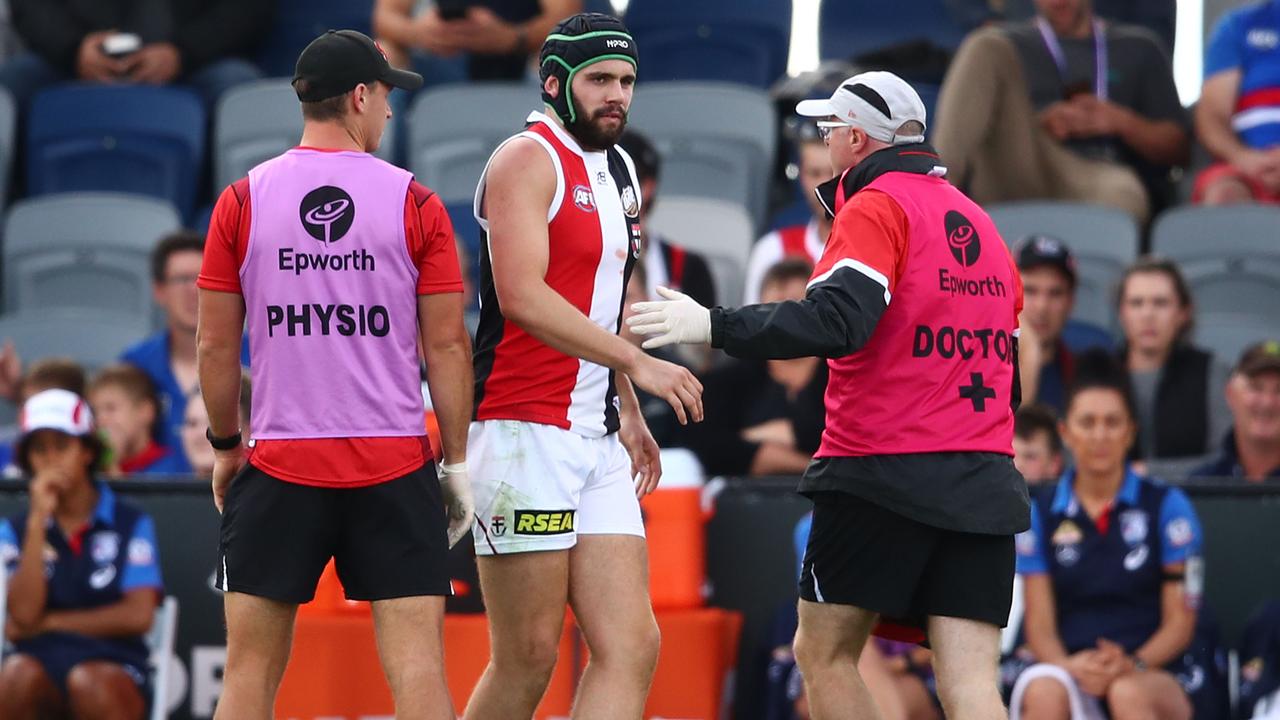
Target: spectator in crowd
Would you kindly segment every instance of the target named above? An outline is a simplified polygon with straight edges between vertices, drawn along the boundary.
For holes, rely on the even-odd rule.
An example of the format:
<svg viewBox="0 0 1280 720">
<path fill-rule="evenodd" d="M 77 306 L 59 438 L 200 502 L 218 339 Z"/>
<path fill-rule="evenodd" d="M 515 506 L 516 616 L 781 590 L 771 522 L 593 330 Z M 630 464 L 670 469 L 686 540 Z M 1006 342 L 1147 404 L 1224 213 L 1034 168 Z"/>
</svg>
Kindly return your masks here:
<svg viewBox="0 0 1280 720">
<path fill-rule="evenodd" d="M 192 474 L 201 480 L 211 480 L 215 457 L 214 451 L 207 439 L 206 432 L 209 428 L 208 413 L 197 386 L 187 399 L 184 411 L 184 419 L 181 431 L 181 440 L 183 451 L 190 464 Z M 252 406 L 251 401 L 252 389 L 248 374 L 242 372 L 238 411 L 241 431 L 245 437 L 251 437 L 250 424 Z"/>
<path fill-rule="evenodd" d="M 1015 466 L 1030 486 L 1054 482 L 1060 475 L 1064 465 L 1061 438 L 1058 431 L 1058 421 L 1051 408 L 1038 404 L 1025 404 L 1019 408 L 1015 416 L 1013 445 Z"/>
<path fill-rule="evenodd" d="M 1223 204 L 1256 201 L 1280 204 L 1280 35 L 1280 0 L 1260 0 L 1229 11 L 1219 21 L 1212 34 L 1206 54 L 1202 92 L 1195 111 L 1196 132 L 1201 142 L 1215 158 L 1216 163 L 1202 171 L 1197 180 L 1193 199 L 1206 204 Z"/>
<path fill-rule="evenodd" d="M 815 265 L 822 252 L 833 221 L 819 201 L 815 191 L 818 186 L 832 178 L 833 170 L 825 143 L 813 122 L 807 120 L 796 125 L 799 137 L 798 146 L 799 174 L 798 179 L 805 202 L 811 214 L 810 220 L 805 224 L 782 227 L 763 236 L 753 246 L 747 266 L 743 305 L 760 303 L 760 291 L 765 274 L 776 264 L 784 259 L 801 258 Z"/>
<path fill-rule="evenodd" d="M 716 304 L 716 288 L 706 259 L 702 255 L 674 244 L 651 227 L 649 221 L 657 200 L 661 171 L 661 159 L 659 153 L 645 136 L 633 129 L 627 129 L 617 143 L 632 159 L 640 185 L 642 200 L 640 212 L 647 296 L 656 297 L 656 287 L 661 286 L 681 291 L 707 306 Z"/>
<path fill-rule="evenodd" d="M 582 11 L 582 0 L 438 0 L 432 5 L 415 0 L 376 0 L 372 27 L 394 65 L 413 69 L 423 76 L 427 85 L 466 81 L 517 80 L 525 78 L 532 57 L 539 51 L 548 32 L 561 20 Z"/>
<path fill-rule="evenodd" d="M 1201 584 L 1200 529 L 1195 511 L 1181 490 L 1141 476 L 1125 463 L 1137 433 L 1136 416 L 1123 372 L 1098 357 L 1099 371 L 1090 373 L 1083 358 L 1080 379 L 1071 391 L 1062 428 L 1063 440 L 1078 462 L 1055 487 L 1036 492 L 1033 500 L 1032 526 L 1016 542 L 1018 571 L 1024 580 L 1024 634 L 1038 663 L 1019 676 L 1011 702 L 1014 718 L 1066 718 L 1071 708 L 1087 707 L 1093 718 L 1102 704 L 1117 718 L 1190 719 L 1192 708 L 1186 692 L 1165 666 L 1180 660 L 1193 639 Z"/>
<path fill-rule="evenodd" d="M 1223 437 L 1219 454 L 1210 461 L 1193 472 L 1193 477 L 1235 478 L 1256 482 L 1280 479 L 1280 341 L 1266 341 L 1253 345 L 1244 351 L 1227 385 L 1226 399 L 1234 421 L 1234 428 Z"/>
<path fill-rule="evenodd" d="M 1027 199 L 1074 200 L 1114 206 L 1145 222 L 1170 194 L 1169 169 L 1186 161 L 1189 146 L 1185 114 L 1176 91 L 1169 56 L 1157 38 L 1147 29 L 1099 20 L 1088 0 L 1035 0 L 1037 15 L 1033 20 L 980 29 L 966 38 L 949 69 L 939 99 L 934 140 L 950 171 L 948 177 L 980 203 Z"/>
<path fill-rule="evenodd" d="M 1171 52 L 1175 41 L 1177 1 L 1173 0 L 1093 0 L 1094 13 L 1105 20 L 1141 26 L 1156 34 L 1166 52 Z M 1025 20 L 1033 18 L 1036 14 L 1035 0 L 992 0 L 992 4 L 1003 5 L 1001 15 L 1004 20 Z M 950 0 L 953 4 L 961 0 Z M 973 3 L 982 0 L 968 0 Z"/>
<path fill-rule="evenodd" d="M 5 396 L 21 407 L 27 399 L 39 392 L 50 389 L 63 389 L 84 397 L 87 383 L 86 373 L 80 365 L 70 358 L 54 357 L 41 359 L 31 364 L 24 374 L 20 374 L 20 362 L 10 343 L 6 343 L 4 355 L 8 359 L 0 361 L 0 365 L 5 368 L 0 374 L 7 378 L 3 382 Z M 13 463 L 14 427 L 0 429 L 0 467 L 5 478 L 18 478 L 22 472 Z"/>
<path fill-rule="evenodd" d="M 0 522 L 0 563 L 8 576 L 8 614 L 5 632 L 15 649 L 0 669 L 0 717 L 143 718 L 149 692 L 147 634 L 163 591 L 153 522 L 146 514 L 113 493 L 105 483 L 95 481 L 93 471 L 104 450 L 94 430 L 92 414 L 81 396 L 56 388 L 36 394 L 25 403 L 18 460 L 30 482 L 30 508 Z"/>
<path fill-rule="evenodd" d="M 160 240 L 150 256 L 154 295 L 157 305 L 166 312 L 166 328 L 127 349 L 121 359 L 138 367 L 148 374 L 157 388 L 161 404 L 161 423 L 157 439 L 161 445 L 173 448 L 181 447 L 181 432 L 187 399 L 197 385 L 196 342 L 198 293 L 196 285 L 203 257 L 204 236 L 188 231 L 179 231 Z M 247 343 L 242 343 L 242 364 L 248 365 Z M 184 472 L 191 468 L 181 464 L 175 471 Z"/>
<path fill-rule="evenodd" d="M 10 0 L 14 24 L 29 51 L 0 67 L 0 83 L 12 93 L 22 107 L 44 86 L 67 80 L 107 83 L 129 82 L 162 85 L 177 83 L 192 85 L 211 107 L 223 91 L 237 84 L 261 77 L 260 71 L 246 59 L 272 23 L 275 3 L 245 0 Z M 121 44 L 121 35 L 132 35 L 136 45 Z"/>
<path fill-rule="evenodd" d="M 1074 306 L 1077 281 L 1075 260 L 1067 245 L 1057 238 L 1041 235 L 1026 237 L 1018 243 L 1016 257 L 1024 292 L 1024 308 L 1020 320 L 1020 368 L 1024 403 L 1039 402 L 1061 413 L 1067 389 L 1074 375 L 1074 355 L 1090 348 L 1111 346 L 1111 338 L 1106 332 L 1087 323 L 1069 320 Z"/>
<path fill-rule="evenodd" d="M 1176 459 L 1208 455 L 1230 427 L 1230 413 L 1223 395 L 1231 369 L 1206 352 L 1189 343 L 1193 313 L 1192 296 L 1182 273 L 1172 261 L 1149 256 L 1140 259 L 1126 270 L 1119 287 L 1118 312 L 1125 340 L 1120 354 L 1128 372 L 1135 403 L 1138 432 L 1135 457 L 1146 459 Z"/>
<path fill-rule="evenodd" d="M 181 472 L 186 463 L 178 456 L 181 450 L 160 445 L 155 438 L 159 417 L 159 400 L 153 383 L 146 373 L 134 366 L 124 362 L 105 368 L 97 374 L 89 386 L 87 397 L 107 446 L 106 474 L 113 476 L 157 472 Z"/>
<path fill-rule="evenodd" d="M 799 475 L 805 470 L 819 445 L 824 424 L 824 400 L 827 378 L 826 362 L 813 356 L 787 360 L 733 360 L 709 372 L 703 379 L 704 412 L 716 421 L 686 426 L 688 445 L 697 455 L 708 475 Z M 804 258 L 779 262 L 765 275 L 760 299 L 766 303 L 804 299 L 812 267 Z"/>
</svg>

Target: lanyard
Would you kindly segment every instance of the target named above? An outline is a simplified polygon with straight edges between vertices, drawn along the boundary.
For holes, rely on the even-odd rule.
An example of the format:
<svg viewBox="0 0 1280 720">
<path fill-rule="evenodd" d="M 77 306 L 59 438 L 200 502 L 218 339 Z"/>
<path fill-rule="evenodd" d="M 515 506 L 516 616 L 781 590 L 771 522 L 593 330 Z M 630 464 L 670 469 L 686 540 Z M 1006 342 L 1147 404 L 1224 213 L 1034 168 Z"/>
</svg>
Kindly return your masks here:
<svg viewBox="0 0 1280 720">
<path fill-rule="evenodd" d="M 1094 93 L 1101 100 L 1108 100 L 1107 76 L 1108 72 L 1108 59 L 1104 23 L 1095 17 L 1092 22 L 1095 48 L 1095 74 Z M 1066 58 L 1056 34 L 1050 25 L 1043 17 L 1037 16 L 1036 23 L 1046 48 L 1054 61 L 1064 82 L 1066 70 Z"/>
</svg>

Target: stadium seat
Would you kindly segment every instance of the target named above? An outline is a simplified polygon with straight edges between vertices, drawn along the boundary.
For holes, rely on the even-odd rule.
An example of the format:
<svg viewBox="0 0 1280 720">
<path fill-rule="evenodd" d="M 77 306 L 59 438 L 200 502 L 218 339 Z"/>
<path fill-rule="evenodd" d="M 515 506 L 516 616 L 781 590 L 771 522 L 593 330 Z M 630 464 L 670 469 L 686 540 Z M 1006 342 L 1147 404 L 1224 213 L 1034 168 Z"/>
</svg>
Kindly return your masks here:
<svg viewBox="0 0 1280 720">
<path fill-rule="evenodd" d="M 945 0 L 926 0 L 912 5 L 910 16 L 904 14 L 902 6 L 883 0 L 822 0 L 819 12 L 819 48 L 821 60 L 835 59 L 846 60 L 868 52 L 911 41 L 924 40 L 947 50 L 956 50 L 965 34 L 964 30 L 954 19 Z"/>
<path fill-rule="evenodd" d="M 442 86 L 421 92 L 414 100 L 407 123 L 407 160 L 409 168 L 421 182 L 437 192 L 445 203 L 468 202 L 473 199 L 479 177 L 493 151 L 502 141 L 521 130 L 529 112 L 542 109 L 539 90 L 529 83 L 494 83 Z"/>
<path fill-rule="evenodd" d="M 1035 233 L 1057 237 L 1068 245 L 1076 258 L 1078 281 L 1073 318 L 1113 331 L 1117 324 L 1113 301 L 1115 286 L 1126 267 L 1136 259 L 1139 240 L 1138 228 L 1130 216 L 1116 209 L 1079 203 L 1061 202 L 1018 202 L 993 205 L 986 208 L 1006 243 L 1013 249 L 1021 238 Z"/>
<path fill-rule="evenodd" d="M 268 76 L 292 77 L 298 56 L 310 42 L 330 29 L 355 29 L 372 36 L 373 0 L 272 0 L 276 7 L 275 23 L 262 45 L 262 49 L 258 56 L 258 64 Z"/>
<path fill-rule="evenodd" d="M 1255 313 L 1197 312 L 1195 321 L 1194 334 L 1195 343 L 1200 347 L 1212 352 L 1218 359 L 1229 366 L 1235 365 L 1244 349 L 1253 344 L 1265 340 L 1280 340 L 1280 320 L 1275 311 L 1276 306 L 1272 305 Z"/>
<path fill-rule="evenodd" d="M 179 606 L 178 599 L 173 596 L 166 596 L 155 614 L 151 630 L 147 635 L 146 643 L 150 653 L 149 661 L 153 672 L 149 720 L 166 720 L 170 714 L 169 690 L 172 665 L 175 661 L 174 652 Z"/>
<path fill-rule="evenodd" d="M 69 84 L 48 89 L 35 96 L 27 128 L 27 185 L 30 195 L 85 191 L 111 191 L 153 196 L 169 201 L 186 217 L 191 215 L 203 162 L 206 122 L 203 104 L 197 95 L 185 89 L 170 87 Z"/>
<path fill-rule="evenodd" d="M 244 176 L 255 166 L 299 144 L 303 123 L 298 99 L 288 79 L 275 78 L 254 82 L 232 88 L 221 97 L 215 111 L 213 135 L 214 194 L 219 193 L 224 188 Z M 388 121 L 380 146 L 375 155 L 391 162 L 396 139 L 394 132 L 396 123 Z"/>
<path fill-rule="evenodd" d="M 1215 206 L 1184 206 L 1169 210 L 1158 217 L 1152 227 L 1152 248 L 1154 252 L 1180 262 L 1191 259 L 1234 257 L 1265 257 L 1280 258 L 1280 207 L 1261 205 Z"/>
<path fill-rule="evenodd" d="M 699 80 L 741 83 L 764 89 L 786 73 L 792 17 L 792 0 L 630 0 L 624 20 L 636 41 L 642 60 L 638 74 L 641 81 Z"/>
<path fill-rule="evenodd" d="M 17 121 L 17 110 L 12 96 L 0 87 L 0 211 L 2 211 L 9 195 L 10 179 L 13 164 L 17 151 L 17 139 L 16 135 Z"/>
<path fill-rule="evenodd" d="M 11 340 L 22 358 L 32 360 L 56 356 L 73 358 L 91 372 L 116 361 L 124 349 L 150 334 L 152 327 L 149 317 L 86 309 L 54 308 L 27 311 L 23 313 L 0 315 L 0 341 Z"/>
<path fill-rule="evenodd" d="M 648 219 L 650 227 L 672 243 L 693 251 L 730 258 L 745 266 L 754 237 L 751 219 L 743 206 L 723 200 L 699 197 L 679 196 L 663 194 L 657 201 Z"/>
<path fill-rule="evenodd" d="M 152 198 L 112 193 L 74 193 L 31 198 L 16 203 L 5 220 L 3 254 L 5 305 L 7 312 L 40 311 L 50 308 L 87 308 L 110 311 L 145 319 L 151 318 L 153 309 L 149 256 L 157 241 L 164 235 L 181 227 L 180 217 L 169 203 Z"/>
<path fill-rule="evenodd" d="M 776 154 L 777 120 L 770 98 L 762 91 L 726 83 L 669 82 L 646 84 L 638 87 L 630 114 L 630 123 L 652 141 L 662 157 L 662 204 L 675 195 L 707 197 L 730 201 L 748 209 L 754 228 L 762 228 L 767 220 L 767 184 Z"/>
</svg>

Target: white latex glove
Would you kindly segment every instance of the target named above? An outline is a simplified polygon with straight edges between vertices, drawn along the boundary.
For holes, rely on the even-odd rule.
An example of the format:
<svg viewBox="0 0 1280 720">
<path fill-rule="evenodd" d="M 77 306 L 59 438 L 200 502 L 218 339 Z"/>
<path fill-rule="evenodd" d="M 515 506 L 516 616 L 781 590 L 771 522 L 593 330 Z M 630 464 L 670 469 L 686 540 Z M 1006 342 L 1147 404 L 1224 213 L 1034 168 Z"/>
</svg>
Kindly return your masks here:
<svg viewBox="0 0 1280 720">
<path fill-rule="evenodd" d="M 640 302 L 632 305 L 632 309 L 636 314 L 627 319 L 627 323 L 633 332 L 639 335 L 652 336 L 641 345 L 645 349 L 652 349 L 676 343 L 693 344 L 709 343 L 711 339 L 710 311 L 685 294 L 660 286 L 656 292 L 667 300 L 662 301 Z"/>
<path fill-rule="evenodd" d="M 439 479 L 442 488 L 448 525 L 448 542 L 450 549 L 471 530 L 474 517 L 475 507 L 465 462 L 451 464 L 439 464 Z"/>
</svg>

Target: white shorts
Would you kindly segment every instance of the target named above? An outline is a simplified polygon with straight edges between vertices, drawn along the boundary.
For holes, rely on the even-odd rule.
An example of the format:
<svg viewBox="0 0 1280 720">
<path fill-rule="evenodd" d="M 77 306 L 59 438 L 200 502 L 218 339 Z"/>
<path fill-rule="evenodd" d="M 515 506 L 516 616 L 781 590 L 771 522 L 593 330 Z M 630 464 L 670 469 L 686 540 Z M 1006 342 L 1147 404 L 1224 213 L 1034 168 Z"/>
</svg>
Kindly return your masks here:
<svg viewBox="0 0 1280 720">
<path fill-rule="evenodd" d="M 1027 668 L 1019 676 L 1012 691 L 1010 703 L 1010 720 L 1021 720 L 1021 702 L 1027 686 L 1034 680 L 1046 678 L 1059 682 L 1066 690 L 1068 695 L 1070 716 L 1070 720 L 1105 720 L 1107 716 L 1104 712 L 1100 699 L 1083 692 L 1068 672 L 1062 667 L 1045 663 L 1039 663 Z"/>
<path fill-rule="evenodd" d="M 644 537 L 645 532 L 631 474 L 630 458 L 615 433 L 593 439 L 551 425 L 507 420 L 474 421 L 469 429 L 468 460 L 477 518 L 473 531 L 477 556 L 567 549 L 575 546 L 578 534 L 620 534 Z"/>
</svg>

